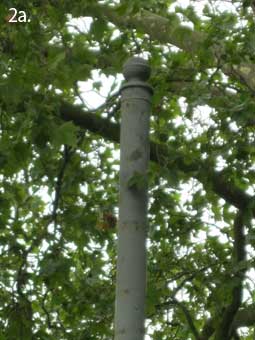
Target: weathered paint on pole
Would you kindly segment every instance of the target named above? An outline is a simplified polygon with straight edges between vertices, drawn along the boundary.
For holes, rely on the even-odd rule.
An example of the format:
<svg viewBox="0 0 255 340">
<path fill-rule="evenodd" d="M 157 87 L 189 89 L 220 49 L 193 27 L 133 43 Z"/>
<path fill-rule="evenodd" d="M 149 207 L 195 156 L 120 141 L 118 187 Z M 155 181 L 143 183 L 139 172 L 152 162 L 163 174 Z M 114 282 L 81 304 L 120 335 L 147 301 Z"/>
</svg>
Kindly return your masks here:
<svg viewBox="0 0 255 340">
<path fill-rule="evenodd" d="M 142 340 L 144 336 L 145 308 L 146 278 L 146 238 L 148 226 L 147 218 L 148 190 L 147 180 L 149 160 L 149 129 L 152 89 L 147 82 L 150 75 L 150 69 L 147 62 L 143 58 L 133 57 L 128 60 L 124 66 L 123 72 L 126 82 L 121 89 L 121 114 L 120 159 L 120 190 L 118 236 L 117 257 L 117 275 L 116 294 L 115 317 L 115 340 Z"/>
</svg>

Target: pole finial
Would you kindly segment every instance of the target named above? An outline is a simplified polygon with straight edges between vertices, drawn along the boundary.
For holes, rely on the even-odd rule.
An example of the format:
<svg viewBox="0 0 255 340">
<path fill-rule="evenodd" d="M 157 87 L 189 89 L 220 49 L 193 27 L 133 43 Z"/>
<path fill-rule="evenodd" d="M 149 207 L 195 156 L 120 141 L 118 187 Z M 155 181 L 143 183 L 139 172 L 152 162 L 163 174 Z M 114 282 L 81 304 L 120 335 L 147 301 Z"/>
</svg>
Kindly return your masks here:
<svg viewBox="0 0 255 340">
<path fill-rule="evenodd" d="M 130 57 L 124 65 L 123 70 L 123 74 L 127 82 L 128 81 L 133 80 L 146 81 L 149 79 L 150 75 L 150 67 L 148 63 L 145 59 L 138 57 Z"/>
</svg>

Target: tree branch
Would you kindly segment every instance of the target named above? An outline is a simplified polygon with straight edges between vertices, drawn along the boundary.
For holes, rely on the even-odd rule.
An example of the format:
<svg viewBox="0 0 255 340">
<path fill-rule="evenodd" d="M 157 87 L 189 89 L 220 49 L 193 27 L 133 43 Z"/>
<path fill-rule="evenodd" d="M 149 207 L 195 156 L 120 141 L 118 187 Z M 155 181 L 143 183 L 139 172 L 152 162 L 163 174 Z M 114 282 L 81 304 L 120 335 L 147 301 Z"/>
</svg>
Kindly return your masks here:
<svg viewBox="0 0 255 340">
<path fill-rule="evenodd" d="M 179 301 L 174 297 L 173 296 L 172 300 L 176 305 L 180 307 L 186 319 L 190 329 L 196 340 L 200 340 L 200 338 L 198 330 L 197 330 L 192 318 L 192 317 L 189 311 L 185 305 L 185 304 Z"/>
<path fill-rule="evenodd" d="M 133 28 L 141 33 L 148 34 L 150 38 L 164 44 L 169 43 L 189 53 L 194 54 L 198 53 L 207 38 L 207 33 L 192 30 L 184 25 L 181 25 L 176 15 L 173 12 L 169 18 L 155 14 L 146 10 L 141 10 L 137 13 L 133 15 L 124 15 L 120 16 L 118 12 L 118 6 L 112 7 L 102 4 L 94 4 L 85 8 L 86 12 L 81 14 L 101 18 L 111 22 L 118 27 L 123 28 Z M 239 65 L 235 65 L 234 69 L 227 64 L 222 65 L 222 69 L 224 73 L 230 76 L 236 76 L 240 81 L 244 82 L 254 94 L 255 88 L 255 79 L 253 76 L 255 66 L 251 63 L 246 62 Z M 221 42 L 211 46 L 209 50 L 211 58 L 207 59 L 211 61 L 209 66 L 213 67 L 217 66 L 219 58 L 223 55 L 225 55 L 225 42 L 221 40 Z M 160 27 L 160 30 L 155 28 Z"/>
<path fill-rule="evenodd" d="M 55 195 L 53 204 L 52 219 L 52 220 L 54 224 L 54 229 L 56 233 L 57 227 L 57 212 L 61 195 L 61 190 L 63 182 L 64 174 L 65 174 L 65 170 L 67 166 L 70 159 L 71 153 L 71 148 L 66 145 L 64 145 L 63 157 L 63 161 L 60 168 L 57 178 L 55 189 Z"/>
<path fill-rule="evenodd" d="M 255 324 L 255 304 L 251 304 L 253 305 L 250 305 L 240 309 L 237 313 L 233 321 L 232 327 L 235 329 L 237 329 L 241 327 L 247 327 L 254 326 Z"/>
<path fill-rule="evenodd" d="M 232 301 L 227 307 L 223 315 L 222 321 L 217 329 L 216 328 L 215 340 L 223 340 L 221 339 L 231 340 L 233 333 L 233 329 L 232 324 L 234 320 L 236 314 L 241 305 L 242 301 L 243 282 L 245 274 L 245 269 L 238 268 L 242 262 L 246 260 L 245 242 L 244 221 L 244 213 L 238 212 L 235 219 L 233 228 L 234 236 L 233 259 L 233 264 L 234 268 L 236 267 L 237 272 L 235 273 L 233 278 L 236 282 L 232 289 Z"/>
<path fill-rule="evenodd" d="M 244 325 L 248 326 L 250 325 L 248 320 L 252 323 L 255 323 L 254 305 L 252 306 L 244 312 L 244 309 L 239 311 L 242 301 L 243 282 L 245 275 L 245 269 L 240 267 L 241 263 L 246 260 L 245 242 L 244 223 L 245 217 L 245 213 L 241 211 L 237 213 L 234 223 L 233 230 L 234 236 L 233 259 L 233 267 L 237 271 L 234 273 L 233 280 L 236 280 L 231 293 L 231 302 L 226 308 L 223 314 L 222 320 L 219 326 L 217 327 L 214 339 L 217 340 L 230 340 L 234 336 L 236 338 L 236 329 Z M 215 322 L 214 318 L 210 318 L 206 323 L 201 333 L 201 340 L 208 340 L 215 331 Z M 248 319 L 248 315 L 251 316 L 253 313 L 253 317 Z"/>
<path fill-rule="evenodd" d="M 212 169 L 208 168 L 208 165 L 200 160 L 194 160 L 188 164 L 185 161 L 185 157 L 180 150 L 176 150 L 176 147 L 167 146 L 153 142 L 150 142 L 150 160 L 159 164 L 163 164 L 171 170 L 173 166 L 177 166 L 179 170 L 199 180 L 206 188 L 209 184 L 214 192 L 230 204 L 241 210 L 246 208 L 252 199 L 252 197 L 247 194 L 225 178 L 223 172 L 217 172 Z M 72 121 L 77 125 L 98 135 L 113 142 L 119 143 L 120 129 L 119 125 L 111 122 L 107 119 L 99 117 L 91 113 L 83 111 L 81 106 L 74 105 L 64 102 L 63 101 L 60 110 L 60 114 L 63 119 Z M 255 217 L 255 208 L 252 213 Z"/>
</svg>

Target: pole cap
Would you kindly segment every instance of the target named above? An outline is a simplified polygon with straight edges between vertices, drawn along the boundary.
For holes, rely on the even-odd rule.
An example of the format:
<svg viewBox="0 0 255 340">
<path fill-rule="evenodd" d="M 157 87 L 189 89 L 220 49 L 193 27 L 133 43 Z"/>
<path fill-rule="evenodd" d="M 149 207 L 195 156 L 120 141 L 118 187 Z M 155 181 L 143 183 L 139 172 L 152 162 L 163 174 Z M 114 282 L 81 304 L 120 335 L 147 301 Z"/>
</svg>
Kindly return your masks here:
<svg viewBox="0 0 255 340">
<path fill-rule="evenodd" d="M 151 71 L 148 63 L 149 62 L 144 59 L 139 57 L 132 57 L 128 59 L 124 65 L 123 70 L 123 74 L 127 82 L 128 81 L 133 80 L 146 81 L 149 79 Z"/>
</svg>

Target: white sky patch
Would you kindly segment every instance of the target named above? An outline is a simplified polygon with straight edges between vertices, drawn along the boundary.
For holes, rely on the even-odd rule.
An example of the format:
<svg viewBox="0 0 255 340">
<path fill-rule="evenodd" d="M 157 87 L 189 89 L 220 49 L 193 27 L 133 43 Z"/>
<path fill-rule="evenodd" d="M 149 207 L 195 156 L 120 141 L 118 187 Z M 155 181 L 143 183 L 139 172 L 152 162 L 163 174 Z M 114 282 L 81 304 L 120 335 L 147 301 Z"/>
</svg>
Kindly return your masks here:
<svg viewBox="0 0 255 340">
<path fill-rule="evenodd" d="M 117 75 L 116 77 L 110 76 L 106 76 L 102 74 L 97 70 L 92 71 L 92 79 L 84 82 L 78 82 L 78 84 L 83 102 L 78 97 L 75 103 L 80 104 L 86 103 L 87 108 L 92 110 L 97 108 L 104 103 L 109 96 L 120 87 L 121 81 L 125 78 L 121 75 Z M 95 84 L 99 88 L 95 90 Z"/>
<path fill-rule="evenodd" d="M 70 16 L 69 14 L 69 21 L 67 26 L 69 30 L 70 33 L 77 34 L 83 34 L 88 33 L 93 20 L 91 17 L 86 17 L 72 18 L 71 14 Z"/>
<path fill-rule="evenodd" d="M 203 19 L 207 18 L 204 15 L 204 10 L 205 6 L 208 6 L 208 0 L 180 0 L 175 2 L 170 6 L 171 13 L 176 7 L 188 8 L 186 7 L 190 6 L 194 6 L 196 11 L 197 15 Z M 229 1 L 224 1 L 220 0 L 216 1 L 215 0 L 210 2 L 210 7 L 214 9 L 214 11 L 221 12 L 228 11 L 234 13 L 236 13 L 236 6 Z"/>
<path fill-rule="evenodd" d="M 252 196 L 254 196 L 255 194 L 255 187 L 253 186 L 254 187 L 249 187 L 246 191 L 246 193 Z"/>
<path fill-rule="evenodd" d="M 217 164 L 216 162 L 216 166 L 215 170 L 217 171 L 220 171 L 224 169 L 226 166 L 227 168 L 227 163 L 225 159 L 221 156 L 219 156 L 221 155 L 217 156 L 216 160 Z"/>
<path fill-rule="evenodd" d="M 236 123 L 237 122 L 230 122 L 229 125 L 229 129 L 230 127 L 231 131 L 236 132 L 238 132 L 239 129 Z"/>
</svg>

